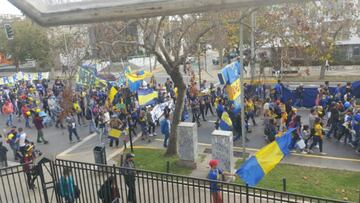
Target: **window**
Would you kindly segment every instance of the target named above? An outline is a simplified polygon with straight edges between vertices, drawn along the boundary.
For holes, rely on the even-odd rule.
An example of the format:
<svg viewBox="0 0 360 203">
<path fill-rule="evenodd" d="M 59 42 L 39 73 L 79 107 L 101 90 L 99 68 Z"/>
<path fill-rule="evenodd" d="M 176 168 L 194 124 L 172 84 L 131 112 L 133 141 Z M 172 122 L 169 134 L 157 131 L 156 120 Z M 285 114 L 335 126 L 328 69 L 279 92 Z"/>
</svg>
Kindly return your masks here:
<svg viewBox="0 0 360 203">
<path fill-rule="evenodd" d="M 356 56 L 360 56 L 360 46 L 355 46 L 353 49 L 353 55 Z"/>
</svg>

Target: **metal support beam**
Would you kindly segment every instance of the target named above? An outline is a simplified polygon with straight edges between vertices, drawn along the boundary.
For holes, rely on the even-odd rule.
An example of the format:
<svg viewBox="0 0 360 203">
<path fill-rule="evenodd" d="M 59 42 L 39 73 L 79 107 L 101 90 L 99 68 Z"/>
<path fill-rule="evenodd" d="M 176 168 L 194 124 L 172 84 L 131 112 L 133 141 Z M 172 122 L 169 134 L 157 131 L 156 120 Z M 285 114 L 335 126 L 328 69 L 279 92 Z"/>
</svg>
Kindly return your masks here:
<svg viewBox="0 0 360 203">
<path fill-rule="evenodd" d="M 152 1 L 146 0 L 110 0 L 106 1 L 100 0 L 82 1 L 78 2 L 42 5 L 46 3 L 39 4 L 39 0 L 8 0 L 14 5 L 39 24 L 43 26 L 68 25 L 73 24 L 90 23 L 117 20 L 162 16 L 193 13 L 216 11 L 224 9 L 231 9 L 249 7 L 255 7 L 263 5 L 267 5 L 305 1 L 307 0 L 220 0 L 150 0 Z"/>
</svg>

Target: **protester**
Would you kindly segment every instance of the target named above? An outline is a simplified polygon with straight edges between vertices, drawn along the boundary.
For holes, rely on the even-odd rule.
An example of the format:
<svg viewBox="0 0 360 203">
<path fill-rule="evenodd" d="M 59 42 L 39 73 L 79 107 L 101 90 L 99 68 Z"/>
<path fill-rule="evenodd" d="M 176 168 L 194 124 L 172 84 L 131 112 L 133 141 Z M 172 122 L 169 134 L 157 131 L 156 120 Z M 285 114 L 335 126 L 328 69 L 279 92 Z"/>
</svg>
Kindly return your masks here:
<svg viewBox="0 0 360 203">
<path fill-rule="evenodd" d="M 100 199 L 101 199 L 103 203 L 118 203 L 121 201 L 119 200 L 120 196 L 119 189 L 117 185 L 116 180 L 114 176 L 111 176 L 107 178 L 107 180 L 101 186 L 98 192 L 98 195 Z"/>
<path fill-rule="evenodd" d="M 210 190 L 212 198 L 212 202 L 215 203 L 222 203 L 223 201 L 221 193 L 221 189 L 218 182 L 216 181 L 224 181 L 224 176 L 231 176 L 232 174 L 225 172 L 222 169 L 218 168 L 218 165 L 219 161 L 217 160 L 210 160 L 209 162 L 209 166 L 211 167 L 207 177 L 211 180 L 210 183 Z M 219 177 L 221 177 L 223 178 L 219 180 Z"/>
<path fill-rule="evenodd" d="M 4 145 L 3 147 L 3 143 L 4 142 L 0 141 L 0 168 L 3 168 L 8 167 L 7 158 L 7 154 L 8 150 Z M 0 134 L 0 139 L 2 139 L 2 137 Z"/>
<path fill-rule="evenodd" d="M 136 199 L 135 182 L 136 178 L 135 177 L 136 175 L 134 159 L 135 155 L 130 153 L 128 153 L 127 155 L 126 153 L 126 158 L 122 166 L 123 167 L 122 172 L 124 176 L 125 180 L 125 184 L 127 185 L 128 189 L 128 196 L 127 194 L 128 201 L 126 202 L 136 203 Z"/>
<path fill-rule="evenodd" d="M 64 198 L 66 203 L 74 203 L 77 198 L 79 198 L 80 192 L 79 188 L 75 185 L 74 179 L 72 175 L 71 170 L 71 169 L 67 167 L 63 169 L 63 175 L 60 179 L 59 181 L 58 192 L 61 197 Z"/>
<path fill-rule="evenodd" d="M 79 142 L 81 141 L 80 137 L 78 135 L 76 128 L 76 122 L 74 117 L 72 113 L 68 116 L 67 115 L 66 121 L 68 125 L 69 139 L 70 143 L 73 143 L 73 140 L 72 135 L 74 134 L 78 141 Z"/>
<path fill-rule="evenodd" d="M 312 148 L 318 144 L 319 146 L 320 153 L 324 155 L 326 153 L 323 153 L 323 138 L 324 134 L 323 133 L 323 129 L 322 124 L 320 118 L 316 118 L 314 124 L 314 131 L 313 142 L 309 148 L 309 152 L 312 153 Z"/>
<path fill-rule="evenodd" d="M 34 146 L 31 142 L 30 144 L 26 145 L 25 152 L 22 163 L 23 163 L 23 169 L 26 175 L 27 179 L 27 183 L 28 187 L 30 190 L 34 190 L 35 188 L 35 181 L 39 174 L 39 166 L 34 163 L 36 156 L 34 152 L 33 151 Z"/>
<path fill-rule="evenodd" d="M 165 117 L 160 123 L 161 132 L 164 136 L 164 141 L 163 145 L 166 149 L 168 145 L 168 140 L 170 136 L 171 124 L 170 125 L 169 115 L 165 115 Z"/>
<path fill-rule="evenodd" d="M 39 116 L 39 113 L 36 113 L 34 117 L 33 122 L 37 130 L 37 143 L 41 143 L 48 144 L 48 141 L 44 139 L 43 129 L 44 127 L 43 123 L 43 119 Z"/>
</svg>

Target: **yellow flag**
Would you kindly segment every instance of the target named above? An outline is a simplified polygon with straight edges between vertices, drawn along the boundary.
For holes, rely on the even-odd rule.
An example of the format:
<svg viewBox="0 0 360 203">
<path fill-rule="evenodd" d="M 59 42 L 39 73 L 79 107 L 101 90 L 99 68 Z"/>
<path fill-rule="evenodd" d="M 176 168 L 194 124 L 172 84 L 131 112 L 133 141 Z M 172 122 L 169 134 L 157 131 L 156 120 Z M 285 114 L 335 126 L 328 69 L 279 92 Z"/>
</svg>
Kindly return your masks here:
<svg viewBox="0 0 360 203">
<path fill-rule="evenodd" d="M 112 87 L 109 92 L 108 97 L 111 104 L 113 100 L 114 100 L 115 96 L 117 93 L 117 91 L 115 87 Z"/>
</svg>

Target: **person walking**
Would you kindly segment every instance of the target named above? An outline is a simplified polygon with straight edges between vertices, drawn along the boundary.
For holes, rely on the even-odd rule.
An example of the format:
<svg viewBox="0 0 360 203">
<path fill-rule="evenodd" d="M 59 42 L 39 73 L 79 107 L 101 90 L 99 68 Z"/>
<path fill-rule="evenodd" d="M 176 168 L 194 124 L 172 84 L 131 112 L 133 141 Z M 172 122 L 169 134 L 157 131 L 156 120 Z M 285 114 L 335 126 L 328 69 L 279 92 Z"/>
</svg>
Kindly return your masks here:
<svg viewBox="0 0 360 203">
<path fill-rule="evenodd" d="M 164 141 L 163 145 L 166 149 L 167 147 L 168 140 L 170 136 L 171 123 L 170 125 L 169 115 L 165 115 L 165 118 L 161 121 L 160 126 L 161 132 L 164 136 Z"/>
<path fill-rule="evenodd" d="M 309 148 L 309 153 L 312 153 L 312 148 L 318 144 L 319 144 L 320 153 L 323 155 L 325 155 L 325 153 L 323 153 L 323 129 L 322 124 L 320 118 L 317 117 L 315 120 L 314 125 L 314 130 L 313 142 Z"/>
<path fill-rule="evenodd" d="M 23 163 L 23 171 L 25 172 L 27 179 L 28 188 L 31 190 L 34 190 L 35 188 L 35 184 L 34 184 L 36 179 L 39 174 L 38 167 L 34 162 L 36 158 L 35 154 L 33 152 L 34 145 L 32 143 L 28 143 L 30 144 L 26 145 L 25 152 L 22 163 Z"/>
<path fill-rule="evenodd" d="M 22 128 L 18 128 L 18 134 L 15 142 L 16 142 L 19 148 L 18 148 L 23 158 L 25 156 L 27 147 L 27 135 L 23 130 Z"/>
<path fill-rule="evenodd" d="M 120 193 L 119 194 L 119 189 L 116 182 L 116 178 L 114 176 L 110 176 L 99 189 L 98 194 L 99 198 L 101 199 L 103 203 L 119 203 Z"/>
<path fill-rule="evenodd" d="M 13 117 L 14 107 L 11 101 L 10 100 L 6 100 L 5 104 L 2 107 L 2 113 L 6 115 L 7 116 L 6 125 L 8 126 L 12 126 L 13 124 Z"/>
<path fill-rule="evenodd" d="M 7 154 L 8 150 L 4 145 L 3 147 L 3 143 L 4 142 L 0 141 L 0 168 L 3 168 L 8 167 L 7 158 Z M 2 139 L 2 137 L 0 134 L 0 139 Z"/>
<path fill-rule="evenodd" d="M 11 149 L 13 152 L 14 158 L 16 161 L 19 160 L 18 151 L 19 145 L 18 140 L 17 140 L 19 135 L 18 134 L 17 129 L 16 131 L 16 126 L 12 126 L 11 130 L 10 131 L 6 133 L 6 141 L 9 145 Z"/>
<path fill-rule="evenodd" d="M 135 203 L 136 203 L 136 197 L 135 184 L 136 176 L 135 178 L 136 172 L 134 169 L 136 169 L 135 165 L 134 160 L 135 155 L 130 153 L 129 153 L 127 154 L 126 155 L 126 159 L 124 162 L 122 166 L 123 167 L 122 172 L 124 176 L 125 180 L 125 184 L 127 185 L 128 189 L 128 197 L 127 195 L 128 201 L 126 202 Z"/>
<path fill-rule="evenodd" d="M 63 172 L 63 176 L 60 179 L 58 187 L 58 193 L 60 196 L 60 197 L 64 198 L 66 203 L 71 203 L 75 202 L 75 201 L 78 197 L 79 199 L 80 191 L 76 185 L 75 184 L 74 179 L 71 173 L 71 169 L 69 168 L 64 168 Z"/>
<path fill-rule="evenodd" d="M 78 135 L 76 128 L 76 122 L 74 117 L 72 113 L 66 118 L 66 121 L 68 125 L 69 139 L 72 144 L 73 142 L 72 135 L 74 134 L 78 141 L 79 142 L 81 141 Z"/>
<path fill-rule="evenodd" d="M 152 117 L 151 110 L 152 110 L 151 107 L 150 108 L 146 110 L 146 118 L 148 126 L 148 130 L 149 136 L 156 136 L 157 134 L 155 132 L 155 128 L 156 126 L 154 122 Z"/>
<path fill-rule="evenodd" d="M 44 144 L 48 144 L 48 141 L 44 139 L 43 129 L 44 127 L 43 123 L 43 119 L 39 116 L 39 113 L 35 113 L 35 115 L 33 121 L 34 124 L 37 130 L 37 143 L 41 143 L 43 142 Z"/>
</svg>

